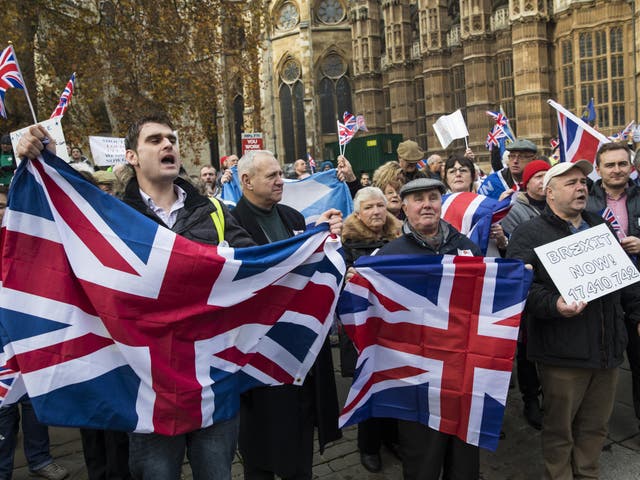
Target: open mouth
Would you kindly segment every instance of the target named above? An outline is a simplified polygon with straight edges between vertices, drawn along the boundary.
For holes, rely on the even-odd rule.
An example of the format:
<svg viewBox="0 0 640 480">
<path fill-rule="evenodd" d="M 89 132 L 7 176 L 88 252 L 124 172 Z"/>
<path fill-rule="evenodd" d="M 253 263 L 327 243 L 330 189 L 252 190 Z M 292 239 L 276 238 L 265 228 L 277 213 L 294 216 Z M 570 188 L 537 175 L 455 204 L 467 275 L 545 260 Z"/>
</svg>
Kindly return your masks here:
<svg viewBox="0 0 640 480">
<path fill-rule="evenodd" d="M 175 157 L 174 157 L 170 155 L 166 156 L 161 159 L 161 163 L 167 165 L 175 165 L 176 161 Z"/>
</svg>

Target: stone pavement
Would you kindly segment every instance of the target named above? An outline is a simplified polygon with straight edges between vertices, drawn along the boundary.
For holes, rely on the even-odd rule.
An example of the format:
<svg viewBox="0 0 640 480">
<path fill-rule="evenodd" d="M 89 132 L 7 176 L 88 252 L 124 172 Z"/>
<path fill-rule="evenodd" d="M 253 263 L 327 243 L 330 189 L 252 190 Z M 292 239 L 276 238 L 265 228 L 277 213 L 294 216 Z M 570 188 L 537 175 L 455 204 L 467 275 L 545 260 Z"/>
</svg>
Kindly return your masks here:
<svg viewBox="0 0 640 480">
<path fill-rule="evenodd" d="M 528 426 L 521 416 L 522 404 L 517 387 L 510 390 L 503 429 L 506 435 L 495 452 L 481 451 L 481 480 L 537 480 L 542 478 L 542 468 L 539 432 Z M 614 412 L 611 420 L 609 438 L 601 459 L 601 480 L 640 480 L 640 433 L 631 402 L 630 373 L 626 365 L 621 372 Z M 344 438 L 328 447 L 322 456 L 316 451 L 314 458 L 314 478 L 325 480 L 398 480 L 402 479 L 400 462 L 383 449 L 382 454 L 384 467 L 382 473 L 372 474 L 360 466 L 356 442 L 356 431 L 353 426 L 344 430 Z M 88 478 L 84 465 L 78 429 L 50 428 L 52 454 L 57 462 L 69 469 L 72 480 L 84 480 Z M 26 480 L 29 476 L 22 450 L 19 446 L 16 456 L 14 480 Z M 344 403 L 351 379 L 344 379 L 336 372 L 340 400 Z M 241 462 L 237 458 L 233 466 L 233 480 L 243 479 Z M 185 479 L 192 479 L 189 468 L 186 464 L 182 473 Z M 337 350 L 334 348 L 334 360 L 337 364 Z"/>
</svg>

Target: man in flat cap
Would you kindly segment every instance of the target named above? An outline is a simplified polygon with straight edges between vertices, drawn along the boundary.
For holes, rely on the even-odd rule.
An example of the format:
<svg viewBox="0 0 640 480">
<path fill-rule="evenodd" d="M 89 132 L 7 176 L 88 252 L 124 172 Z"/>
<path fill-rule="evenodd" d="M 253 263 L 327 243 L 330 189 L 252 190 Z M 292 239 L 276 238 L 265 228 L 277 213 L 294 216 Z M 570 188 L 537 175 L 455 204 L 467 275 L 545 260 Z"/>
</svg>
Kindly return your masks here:
<svg viewBox="0 0 640 480">
<path fill-rule="evenodd" d="M 441 218 L 442 194 L 446 191 L 443 183 L 435 179 L 422 178 L 414 180 L 404 185 L 400 190 L 402 201 L 402 207 L 406 215 L 401 237 L 388 243 L 379 250 L 377 255 L 414 254 L 425 255 L 467 255 L 482 256 L 479 247 Z M 430 479 L 437 480 L 444 469 L 443 478 L 477 479 L 479 475 L 479 452 L 478 447 L 466 443 L 455 436 L 436 431 L 418 422 L 398 420 L 399 441 L 402 453 L 403 475 L 404 480 Z"/>
<path fill-rule="evenodd" d="M 529 140 L 525 139 L 518 139 L 507 145 L 506 149 L 509 153 L 508 166 L 499 171 L 490 173 L 479 188 L 478 193 L 495 199 L 499 199 L 502 193 L 509 189 L 518 191 L 518 185 L 522 179 L 522 175 L 525 167 L 535 156 L 537 152 L 537 148 L 535 144 Z"/>
<path fill-rule="evenodd" d="M 417 169 L 417 163 L 424 158 L 425 154 L 424 152 L 415 141 L 407 140 L 400 143 L 397 148 L 397 153 L 398 161 L 402 169 L 406 182 L 407 182 L 420 178 L 426 178 L 426 175 Z"/>
</svg>

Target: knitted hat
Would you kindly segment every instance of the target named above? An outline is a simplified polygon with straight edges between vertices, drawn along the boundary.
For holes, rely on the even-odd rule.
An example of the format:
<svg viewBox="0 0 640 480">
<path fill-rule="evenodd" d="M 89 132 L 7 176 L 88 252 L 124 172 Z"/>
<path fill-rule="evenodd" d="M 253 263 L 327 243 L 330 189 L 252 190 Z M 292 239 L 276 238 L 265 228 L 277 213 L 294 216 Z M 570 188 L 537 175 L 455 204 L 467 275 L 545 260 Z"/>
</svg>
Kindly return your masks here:
<svg viewBox="0 0 640 480">
<path fill-rule="evenodd" d="M 548 163 L 542 160 L 533 160 L 526 165 L 523 172 L 522 179 L 522 190 L 526 189 L 528 183 L 531 178 L 536 174 L 541 171 L 547 171 L 552 167 Z"/>
</svg>

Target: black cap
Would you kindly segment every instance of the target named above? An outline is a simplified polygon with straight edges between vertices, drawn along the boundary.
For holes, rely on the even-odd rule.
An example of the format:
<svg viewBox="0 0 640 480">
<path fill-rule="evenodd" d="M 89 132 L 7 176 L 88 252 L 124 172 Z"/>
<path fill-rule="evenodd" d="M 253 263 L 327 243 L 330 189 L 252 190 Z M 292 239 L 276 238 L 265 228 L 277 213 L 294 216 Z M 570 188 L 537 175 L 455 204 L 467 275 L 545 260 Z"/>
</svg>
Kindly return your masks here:
<svg viewBox="0 0 640 480">
<path fill-rule="evenodd" d="M 410 181 L 406 184 L 402 186 L 399 193 L 401 198 L 404 198 L 407 194 L 412 193 L 419 191 L 423 191 L 427 190 L 438 189 L 442 195 L 446 192 L 446 188 L 442 182 L 438 180 L 430 178 L 421 178 Z"/>
<path fill-rule="evenodd" d="M 11 140 L 10 135 L 6 134 L 0 137 L 0 144 L 7 145 L 11 145 Z"/>
</svg>

